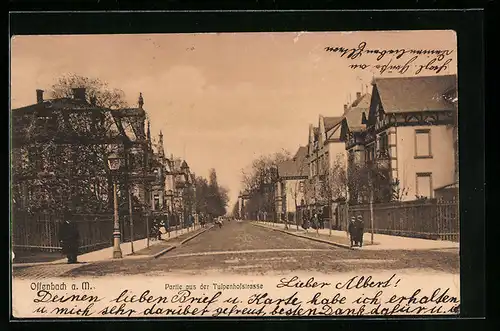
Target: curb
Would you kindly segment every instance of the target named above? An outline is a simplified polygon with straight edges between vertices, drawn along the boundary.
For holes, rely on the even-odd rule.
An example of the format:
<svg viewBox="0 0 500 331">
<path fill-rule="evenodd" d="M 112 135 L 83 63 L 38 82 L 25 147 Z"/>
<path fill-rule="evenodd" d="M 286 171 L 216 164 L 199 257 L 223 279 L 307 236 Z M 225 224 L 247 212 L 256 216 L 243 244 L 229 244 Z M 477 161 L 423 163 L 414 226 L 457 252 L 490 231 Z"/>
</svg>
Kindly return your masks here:
<svg viewBox="0 0 500 331">
<path fill-rule="evenodd" d="M 174 249 L 177 248 L 177 245 L 172 245 L 153 255 L 154 256 L 150 256 L 147 258 L 155 259 Z"/>
<path fill-rule="evenodd" d="M 180 245 L 182 245 L 187 242 L 193 239 L 207 231 L 211 229 L 212 228 L 214 227 L 212 226 L 208 228 L 207 228 L 181 241 Z"/>
<path fill-rule="evenodd" d="M 181 241 L 180 244 L 176 245 L 171 245 L 173 246 L 168 247 L 161 251 L 155 254 L 150 258 L 155 259 L 167 253 L 168 252 L 173 250 L 187 242 L 193 239 L 207 231 L 211 229 L 213 226 L 209 228 L 205 228 L 204 230 L 197 233 Z"/>
<path fill-rule="evenodd" d="M 355 250 L 357 249 L 348 245 L 347 245 L 334 242 L 323 239 L 306 236 L 299 234 L 293 233 L 285 230 L 272 228 L 264 225 L 259 224 L 251 223 L 252 225 L 257 226 L 275 231 L 281 232 L 286 234 L 306 239 L 331 245 L 351 250 Z"/>
<path fill-rule="evenodd" d="M 62 259 L 58 260 L 45 262 L 41 262 L 25 263 L 13 263 L 11 264 L 12 268 L 18 268 L 29 267 L 45 265 L 50 265 L 67 264 L 67 263 L 66 259 Z"/>
</svg>

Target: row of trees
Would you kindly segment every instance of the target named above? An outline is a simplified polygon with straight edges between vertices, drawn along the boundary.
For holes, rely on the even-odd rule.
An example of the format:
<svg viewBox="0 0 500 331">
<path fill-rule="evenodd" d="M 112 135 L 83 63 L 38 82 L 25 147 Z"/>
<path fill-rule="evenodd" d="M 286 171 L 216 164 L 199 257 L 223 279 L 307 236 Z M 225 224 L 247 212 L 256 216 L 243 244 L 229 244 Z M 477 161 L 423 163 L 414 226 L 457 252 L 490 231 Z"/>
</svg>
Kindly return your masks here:
<svg viewBox="0 0 500 331">
<path fill-rule="evenodd" d="M 338 155 L 333 164 L 326 164 L 319 166 L 316 177 L 287 183 L 293 186 L 288 188 L 297 210 L 300 205 L 308 209 L 313 200 L 316 205 L 331 206 L 331 203 L 336 202 L 353 204 L 366 203 L 373 199 L 373 203 L 393 201 L 401 201 L 407 194 L 407 189 L 400 187 L 399 180 L 391 181 L 389 169 L 375 162 L 369 163 L 358 163 L 351 160 L 348 166 L 343 155 Z M 275 183 L 277 179 L 276 168 L 279 163 L 290 159 L 290 153 L 283 151 L 277 153 L 261 156 L 253 161 L 250 167 L 243 171 L 243 180 L 244 188 L 249 194 L 249 199 L 246 203 L 245 208 L 250 217 L 255 217 L 260 212 L 280 212 L 274 210 Z M 305 159 L 298 165 L 300 172 L 304 169 L 309 169 L 309 161 Z M 233 214 L 237 215 L 239 211 L 239 205 L 235 204 L 233 208 Z"/>
<path fill-rule="evenodd" d="M 266 155 L 262 155 L 254 160 L 247 168 L 242 170 L 242 181 L 244 191 L 250 196 L 245 205 L 245 212 L 251 217 L 264 217 L 265 215 L 274 216 L 275 210 L 275 185 L 277 178 L 277 165 L 282 162 L 291 159 L 290 151 L 284 150 Z M 239 205 L 233 206 L 233 214 L 239 213 Z M 239 215 L 241 218 L 245 215 Z"/>
<path fill-rule="evenodd" d="M 330 167 L 326 167 L 320 175 L 319 195 L 323 201 L 327 201 L 330 199 L 334 202 L 343 202 L 348 201 L 349 204 L 367 203 L 371 200 L 375 203 L 394 201 L 401 201 L 408 193 L 408 189 L 400 187 L 399 180 L 391 180 L 390 171 L 388 167 L 376 162 L 362 163 L 351 162 L 348 166 L 340 154 Z"/>
<path fill-rule="evenodd" d="M 216 169 L 211 169 L 209 175 L 209 179 L 202 177 L 196 177 L 195 181 L 196 195 L 196 212 L 199 214 L 209 215 L 213 217 L 223 216 L 227 213 L 226 208 L 229 202 L 228 189 L 218 184 Z"/>
</svg>

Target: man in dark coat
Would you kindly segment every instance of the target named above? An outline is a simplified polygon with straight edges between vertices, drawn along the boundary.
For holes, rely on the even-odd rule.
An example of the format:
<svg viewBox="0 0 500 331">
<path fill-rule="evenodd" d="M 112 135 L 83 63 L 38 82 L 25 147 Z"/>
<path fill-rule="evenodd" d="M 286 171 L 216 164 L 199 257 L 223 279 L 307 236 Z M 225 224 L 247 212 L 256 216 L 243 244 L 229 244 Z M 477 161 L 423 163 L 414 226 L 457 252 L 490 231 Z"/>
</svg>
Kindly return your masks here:
<svg viewBox="0 0 500 331">
<path fill-rule="evenodd" d="M 69 263 L 77 263 L 77 258 L 79 246 L 79 233 L 75 222 L 72 221 L 71 216 L 69 212 L 64 212 L 64 220 L 60 227 L 59 235 L 59 239 L 61 244 L 62 249 L 62 253 L 66 255 Z"/>
<path fill-rule="evenodd" d="M 361 215 L 358 215 L 356 221 L 356 225 L 357 239 L 358 237 L 357 241 L 359 245 L 359 247 L 362 247 L 363 243 L 364 229 L 364 223 L 363 219 Z"/>
<path fill-rule="evenodd" d="M 315 212 L 312 219 L 312 225 L 311 227 L 316 230 L 319 229 L 319 217 L 317 212 Z"/>
<path fill-rule="evenodd" d="M 324 220 L 323 215 L 321 212 L 318 216 L 319 223 L 319 227 L 320 229 L 324 229 Z"/>
<path fill-rule="evenodd" d="M 357 237 L 356 220 L 354 216 L 352 216 L 350 221 L 348 225 L 348 232 L 350 237 L 351 247 L 357 245 Z"/>
</svg>

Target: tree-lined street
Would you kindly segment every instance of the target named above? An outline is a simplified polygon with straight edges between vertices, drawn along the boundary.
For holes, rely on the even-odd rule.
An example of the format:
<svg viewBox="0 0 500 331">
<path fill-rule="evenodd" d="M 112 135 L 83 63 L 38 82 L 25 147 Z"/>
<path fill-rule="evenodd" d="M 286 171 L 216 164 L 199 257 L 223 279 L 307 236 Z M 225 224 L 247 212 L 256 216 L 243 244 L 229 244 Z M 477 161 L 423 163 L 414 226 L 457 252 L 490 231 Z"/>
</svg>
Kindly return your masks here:
<svg viewBox="0 0 500 331">
<path fill-rule="evenodd" d="M 82 277 L 124 275 L 167 276 L 172 273 L 199 274 L 214 272 L 241 274 L 287 274 L 291 272 L 316 272 L 328 274 L 352 271 L 364 271 L 413 269 L 424 272 L 438 272 L 459 273 L 459 257 L 455 251 L 439 251 L 433 250 L 419 251 L 389 250 L 374 251 L 352 250 L 336 247 L 331 245 L 293 236 L 257 226 L 247 222 L 230 221 L 225 223 L 222 228 L 214 227 L 196 238 L 156 259 L 127 259 L 116 261 L 106 261 L 89 264 L 63 272 L 60 276 Z M 30 267 L 33 271 L 44 267 Z"/>
</svg>

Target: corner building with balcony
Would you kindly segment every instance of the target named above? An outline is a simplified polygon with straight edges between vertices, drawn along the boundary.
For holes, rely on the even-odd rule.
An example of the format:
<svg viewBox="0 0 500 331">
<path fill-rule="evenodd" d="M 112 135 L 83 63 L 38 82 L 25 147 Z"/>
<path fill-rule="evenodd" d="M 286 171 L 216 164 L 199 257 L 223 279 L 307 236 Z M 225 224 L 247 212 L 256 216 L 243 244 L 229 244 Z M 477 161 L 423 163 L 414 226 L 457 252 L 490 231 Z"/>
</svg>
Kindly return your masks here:
<svg viewBox="0 0 500 331">
<path fill-rule="evenodd" d="M 457 164 L 456 160 L 457 140 L 456 122 L 457 110 L 455 103 L 457 90 L 457 75 L 437 76 L 393 78 L 375 78 L 372 83 L 373 87 L 368 114 L 361 109 L 355 109 L 344 119 L 342 135 L 352 162 L 356 160 L 367 165 L 377 163 L 386 174 L 385 179 L 393 184 L 397 183 L 400 189 L 405 192 L 400 198 L 401 202 L 424 198 L 434 198 L 436 189 L 452 184 L 456 181 Z"/>
</svg>

